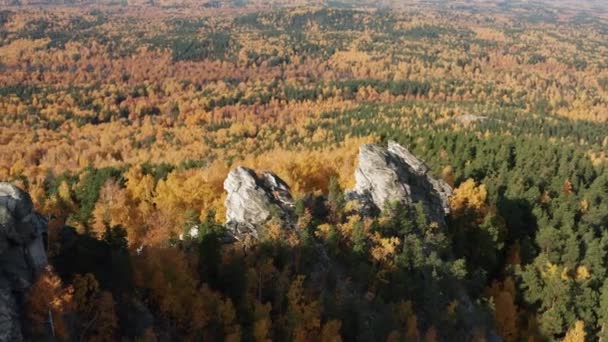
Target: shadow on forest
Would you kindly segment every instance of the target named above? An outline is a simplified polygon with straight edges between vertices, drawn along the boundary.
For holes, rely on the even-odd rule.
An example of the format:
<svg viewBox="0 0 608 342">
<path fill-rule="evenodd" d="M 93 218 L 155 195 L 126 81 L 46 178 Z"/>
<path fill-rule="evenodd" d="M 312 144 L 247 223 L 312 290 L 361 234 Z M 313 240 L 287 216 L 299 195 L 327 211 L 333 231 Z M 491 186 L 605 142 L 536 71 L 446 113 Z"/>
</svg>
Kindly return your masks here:
<svg viewBox="0 0 608 342">
<path fill-rule="evenodd" d="M 530 263 L 536 254 L 534 243 L 535 238 L 538 228 L 537 218 L 533 212 L 533 204 L 525 199 L 519 198 L 511 199 L 501 195 L 497 202 L 497 208 L 500 215 L 506 222 L 508 232 L 505 244 L 510 245 L 519 240 L 520 246 L 520 257 L 522 263 Z"/>
</svg>

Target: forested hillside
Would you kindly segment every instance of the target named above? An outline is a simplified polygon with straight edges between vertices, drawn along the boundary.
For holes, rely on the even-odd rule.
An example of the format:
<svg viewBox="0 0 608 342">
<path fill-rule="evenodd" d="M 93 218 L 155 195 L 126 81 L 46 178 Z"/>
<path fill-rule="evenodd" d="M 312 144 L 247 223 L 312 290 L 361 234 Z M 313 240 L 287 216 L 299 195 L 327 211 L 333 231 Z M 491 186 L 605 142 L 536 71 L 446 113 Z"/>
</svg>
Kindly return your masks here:
<svg viewBox="0 0 608 342">
<path fill-rule="evenodd" d="M 27 293 L 24 330 L 26 340 L 54 336 L 59 341 L 170 340 L 284 341 L 452 341 L 594 341 L 608 336 L 608 11 L 601 3 L 473 2 L 262 1 L 162 2 L 139 6 L 129 2 L 31 6 L 21 0 L 0 8 L 0 179 L 27 190 L 37 211 L 49 220 L 47 252 L 50 266 Z M 439 225 L 416 197 L 412 203 L 391 203 L 368 212 L 347 190 L 360 188 L 361 145 L 373 143 L 384 149 L 393 140 L 427 163 L 430 184 L 443 181 L 454 189 Z M 269 210 L 271 218 L 254 226 L 255 234 L 242 238 L 228 234 L 225 179 L 238 166 L 271 171 L 289 187 L 288 220 L 280 212 L 282 202 Z M 287 191 L 272 176 L 268 189 Z M 2 229 L 10 226 L 0 211 Z"/>
</svg>

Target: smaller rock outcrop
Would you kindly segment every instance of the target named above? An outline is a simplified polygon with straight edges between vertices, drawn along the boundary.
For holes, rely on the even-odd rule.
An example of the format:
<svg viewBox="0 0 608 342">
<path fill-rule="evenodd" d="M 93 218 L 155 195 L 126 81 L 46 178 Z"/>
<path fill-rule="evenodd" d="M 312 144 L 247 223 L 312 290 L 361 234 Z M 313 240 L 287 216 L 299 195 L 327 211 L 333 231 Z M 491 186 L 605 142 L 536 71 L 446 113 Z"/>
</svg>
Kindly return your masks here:
<svg viewBox="0 0 608 342">
<path fill-rule="evenodd" d="M 28 289 L 32 286 L 47 264 L 46 250 L 45 245 L 48 223 L 43 217 L 33 211 L 33 206 L 30 196 L 22 190 L 8 183 L 0 182 L 0 342 L 9 341 L 22 341 L 21 323 L 22 311 L 21 305 Z"/>
<path fill-rule="evenodd" d="M 465 125 L 481 122 L 487 121 L 489 117 L 470 114 L 465 114 L 463 115 L 457 116 L 453 118 L 453 121 Z"/>
<path fill-rule="evenodd" d="M 445 215 L 450 212 L 449 198 L 452 194 L 452 188 L 442 180 L 434 178 L 429 174 L 429 169 L 425 163 L 399 144 L 390 141 L 387 148 L 382 146 L 369 144 L 360 146 L 358 165 L 355 175 L 356 181 L 356 187 L 345 196 L 350 200 L 357 199 L 367 209 L 383 210 L 388 203 L 399 202 L 406 204 L 422 203 L 431 222 L 435 222 L 441 225 L 445 225 Z"/>
<path fill-rule="evenodd" d="M 257 238 L 259 227 L 273 217 L 281 218 L 286 225 L 292 225 L 294 218 L 294 202 L 287 184 L 272 172 L 264 172 L 258 175 L 254 170 L 243 167 L 238 167 L 230 172 L 224 183 L 224 189 L 229 193 L 225 201 L 227 221 L 226 227 L 238 241 L 245 235 L 252 235 Z"/>
</svg>

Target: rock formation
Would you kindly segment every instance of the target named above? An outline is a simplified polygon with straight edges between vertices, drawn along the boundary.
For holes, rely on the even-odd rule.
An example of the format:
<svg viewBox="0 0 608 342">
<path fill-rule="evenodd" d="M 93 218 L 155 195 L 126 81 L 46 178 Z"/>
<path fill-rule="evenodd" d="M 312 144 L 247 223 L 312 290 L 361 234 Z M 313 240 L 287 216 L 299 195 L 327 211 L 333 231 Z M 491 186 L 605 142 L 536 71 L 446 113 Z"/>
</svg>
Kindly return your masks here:
<svg viewBox="0 0 608 342">
<path fill-rule="evenodd" d="M 443 181 L 432 177 L 429 173 L 429 169 L 424 163 L 405 148 L 391 141 L 387 148 L 377 145 L 361 145 L 359 155 L 359 163 L 356 173 L 356 187 L 345 196 L 350 200 L 358 200 L 362 205 L 363 214 L 371 214 L 382 210 L 388 203 L 399 202 L 406 204 L 422 203 L 431 222 L 435 222 L 441 226 L 445 226 L 445 215 L 449 213 L 449 198 L 452 194 L 452 188 Z M 258 237 L 259 227 L 273 217 L 281 218 L 287 227 L 293 224 L 294 216 L 294 204 L 288 185 L 272 172 L 265 172 L 258 174 L 253 170 L 243 167 L 238 167 L 230 172 L 224 183 L 224 188 L 228 194 L 225 204 L 227 212 L 227 229 L 238 240 L 247 235 Z"/>
<path fill-rule="evenodd" d="M 21 329 L 21 305 L 28 290 L 34 283 L 47 264 L 45 243 L 47 231 L 47 222 L 44 218 L 33 211 L 33 206 L 30 196 L 20 189 L 8 183 L 0 183 L 0 342 L 8 341 L 13 342 L 23 340 Z"/>
<path fill-rule="evenodd" d="M 263 172 L 260 176 L 253 170 L 243 167 L 238 167 L 230 172 L 224 183 L 224 188 L 228 194 L 225 204 L 227 213 L 227 228 L 237 240 L 249 233 L 257 238 L 259 226 L 268 221 L 274 216 L 280 218 L 289 226 L 293 220 L 294 202 L 287 184 L 276 175 L 271 172 Z"/>
<path fill-rule="evenodd" d="M 395 142 L 389 142 L 388 149 L 378 145 L 361 145 L 359 153 L 359 163 L 355 174 L 356 185 L 352 192 L 347 194 L 347 199 L 358 199 L 366 209 L 382 210 L 388 203 L 399 202 L 406 204 L 422 203 L 431 222 L 435 222 L 441 225 L 445 225 L 445 215 L 449 213 L 449 198 L 452 194 L 452 189 L 448 184 L 441 180 L 433 178 L 429 173 L 429 169 L 424 163 L 405 148 Z"/>
<path fill-rule="evenodd" d="M 484 116 L 480 116 L 471 114 L 466 114 L 458 116 L 457 116 L 453 118 L 453 121 L 457 122 L 461 124 L 468 125 L 473 123 L 482 122 L 488 120 L 488 117 Z"/>
</svg>

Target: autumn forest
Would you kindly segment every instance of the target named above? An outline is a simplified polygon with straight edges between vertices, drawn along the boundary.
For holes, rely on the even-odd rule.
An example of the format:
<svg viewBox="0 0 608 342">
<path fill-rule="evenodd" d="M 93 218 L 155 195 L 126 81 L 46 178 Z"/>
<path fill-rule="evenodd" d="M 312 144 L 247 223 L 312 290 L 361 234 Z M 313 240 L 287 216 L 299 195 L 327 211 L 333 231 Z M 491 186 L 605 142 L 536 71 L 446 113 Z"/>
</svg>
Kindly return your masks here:
<svg viewBox="0 0 608 342">
<path fill-rule="evenodd" d="M 608 6 L 598 1 L 263 1 L 259 0 L 134 2 L 130 1 L 69 3 L 10 1 L 0 5 L 0 178 L 28 192 L 37 211 L 49 220 L 46 252 L 50 264 L 28 292 L 23 304 L 24 340 L 37 341 L 608 341 Z M 387 146 L 391 140 L 405 147 L 428 165 L 429 173 L 453 189 L 444 226 L 431 221 L 421 204 L 392 203 L 369 216 L 346 194 L 355 187 L 361 145 Z M 238 166 L 274 173 L 288 185 L 293 199 L 293 227 L 287 230 L 279 214 L 256 228 L 255 238 L 228 239 L 226 176 Z"/>
</svg>

